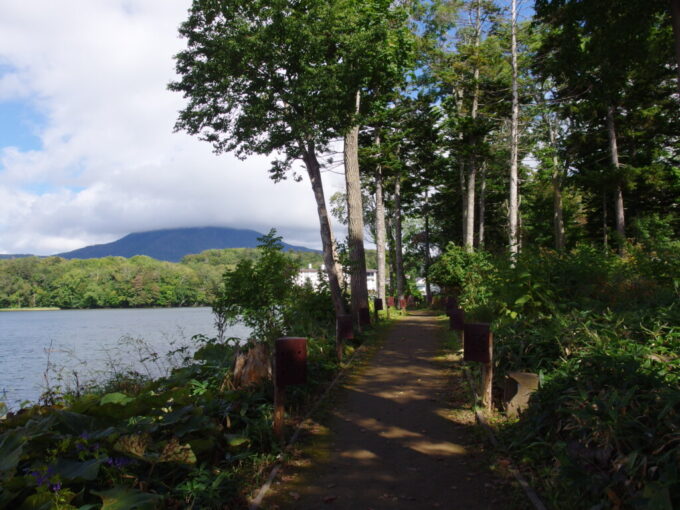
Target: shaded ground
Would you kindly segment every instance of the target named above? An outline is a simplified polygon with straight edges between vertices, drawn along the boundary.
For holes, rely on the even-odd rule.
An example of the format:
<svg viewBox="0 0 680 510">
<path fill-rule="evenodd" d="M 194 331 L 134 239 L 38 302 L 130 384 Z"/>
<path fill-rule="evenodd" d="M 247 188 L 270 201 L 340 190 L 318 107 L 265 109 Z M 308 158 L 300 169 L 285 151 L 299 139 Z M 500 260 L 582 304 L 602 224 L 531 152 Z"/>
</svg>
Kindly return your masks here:
<svg viewBox="0 0 680 510">
<path fill-rule="evenodd" d="M 513 509 L 528 508 L 527 503 L 516 501 L 513 490 L 490 470 L 469 405 L 460 375 L 451 378 L 451 363 L 441 358 L 442 322 L 431 316 L 413 315 L 403 318 L 390 330 L 385 343 L 361 374 L 346 384 L 328 422 L 330 435 L 310 461 L 304 459 L 286 468 L 274 490 L 262 506 L 268 509 L 345 509 L 360 510 L 440 508 L 445 509 Z"/>
</svg>

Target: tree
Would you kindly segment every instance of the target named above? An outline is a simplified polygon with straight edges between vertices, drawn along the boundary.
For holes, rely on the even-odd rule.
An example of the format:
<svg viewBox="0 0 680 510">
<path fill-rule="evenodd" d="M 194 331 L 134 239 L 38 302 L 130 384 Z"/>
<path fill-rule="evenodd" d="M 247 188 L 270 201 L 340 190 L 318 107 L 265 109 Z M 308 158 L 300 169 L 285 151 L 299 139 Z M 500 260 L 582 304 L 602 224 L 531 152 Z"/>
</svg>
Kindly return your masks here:
<svg viewBox="0 0 680 510">
<path fill-rule="evenodd" d="M 334 242 L 321 181 L 318 154 L 326 149 L 331 140 L 346 135 L 357 123 L 357 94 L 372 87 L 389 73 L 398 74 L 401 70 L 393 58 L 384 59 L 384 68 L 375 58 L 378 53 L 390 53 L 400 58 L 408 53 L 408 43 L 403 25 L 403 12 L 386 0 L 375 0 L 361 5 L 349 0 L 271 0 L 260 2 L 194 0 L 188 19 L 180 28 L 180 34 L 187 39 L 188 47 L 176 56 L 179 81 L 170 84 L 170 89 L 182 92 L 189 101 L 181 112 L 176 126 L 211 143 L 217 152 L 235 151 L 238 156 L 279 153 L 283 156 L 274 162 L 271 171 L 273 179 L 283 179 L 295 160 L 303 160 L 317 203 L 324 255 L 336 314 L 345 313 L 340 287 L 340 270 L 334 252 Z"/>
<path fill-rule="evenodd" d="M 643 133 L 632 133 L 630 120 L 634 112 L 644 112 L 657 117 L 661 130 L 666 122 L 662 106 L 669 98 L 660 101 L 655 92 L 668 85 L 672 59 L 671 26 L 668 5 L 665 0 L 634 0 L 624 3 L 613 0 L 536 0 L 536 18 L 546 29 L 537 65 L 543 76 L 553 78 L 558 89 L 557 99 L 569 103 L 568 116 L 581 118 L 590 129 L 598 128 L 605 136 L 609 162 L 607 171 L 602 173 L 609 182 L 609 195 L 615 197 L 615 217 L 619 248 L 622 251 L 626 233 L 625 192 L 633 186 L 634 168 L 632 162 L 640 152 L 638 142 L 647 136 Z M 657 83 L 653 86 L 649 79 L 650 74 L 656 77 Z"/>
<path fill-rule="evenodd" d="M 238 263 L 235 269 L 226 271 L 223 277 L 223 287 L 213 306 L 213 310 L 217 317 L 216 324 L 229 325 L 241 323 L 250 328 L 255 339 L 261 342 L 273 344 L 274 340 L 285 332 L 284 315 L 284 306 L 294 286 L 294 280 L 298 270 L 291 259 L 283 253 L 282 238 L 272 229 L 267 235 L 258 238 L 260 255 L 256 262 L 245 259 Z"/>
</svg>

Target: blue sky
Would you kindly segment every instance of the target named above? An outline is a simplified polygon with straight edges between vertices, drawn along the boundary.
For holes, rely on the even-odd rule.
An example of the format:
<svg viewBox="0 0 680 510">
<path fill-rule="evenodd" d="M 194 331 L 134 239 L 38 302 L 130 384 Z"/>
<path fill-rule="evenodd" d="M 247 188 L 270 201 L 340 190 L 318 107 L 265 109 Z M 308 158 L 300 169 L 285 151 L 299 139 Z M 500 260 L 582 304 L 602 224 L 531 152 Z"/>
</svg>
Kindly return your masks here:
<svg viewBox="0 0 680 510">
<path fill-rule="evenodd" d="M 39 135 L 40 128 L 45 124 L 45 120 L 35 108 L 28 101 L 13 100 L 9 101 L 0 102 L 0 147 L 7 147 L 11 146 L 16 147 L 22 151 L 37 150 L 41 148 L 41 141 Z"/>
<path fill-rule="evenodd" d="M 185 134 L 173 133 L 174 122 L 183 102 L 181 95 L 167 91 L 167 83 L 175 78 L 173 56 L 185 45 L 176 32 L 190 5 L 190 0 L 71 0 L 62 3 L 51 0 L 1 0 L 0 5 L 0 253 L 31 253 L 44 255 L 66 251 L 90 244 L 110 241 L 132 232 L 163 228 L 215 225 L 255 229 L 264 232 L 276 227 L 289 243 L 320 247 L 315 201 L 308 182 L 274 184 L 268 177 L 269 157 L 254 157 L 242 162 L 231 155 L 216 156 L 209 145 Z M 343 188 L 342 178 L 333 174 L 325 175 L 328 195 Z"/>
<path fill-rule="evenodd" d="M 269 157 L 254 157 L 242 162 L 231 155 L 214 155 L 210 146 L 185 134 L 173 133 L 173 125 L 184 100 L 177 94 L 167 91 L 166 84 L 175 78 L 173 57 L 184 45 L 176 30 L 188 11 L 190 0 L 2 0 L 0 4 L 0 253 L 30 253 L 45 255 L 114 240 L 128 233 L 161 228 L 215 225 L 254 229 L 265 232 L 274 226 L 290 243 L 319 248 L 318 216 L 308 181 L 275 183 L 268 179 Z M 345 188 L 342 176 L 328 172 L 324 176 L 327 197 Z M 529 12 L 532 2 L 522 1 L 523 14 Z M 336 235 L 344 237 L 343 229 L 337 226 Z"/>
</svg>

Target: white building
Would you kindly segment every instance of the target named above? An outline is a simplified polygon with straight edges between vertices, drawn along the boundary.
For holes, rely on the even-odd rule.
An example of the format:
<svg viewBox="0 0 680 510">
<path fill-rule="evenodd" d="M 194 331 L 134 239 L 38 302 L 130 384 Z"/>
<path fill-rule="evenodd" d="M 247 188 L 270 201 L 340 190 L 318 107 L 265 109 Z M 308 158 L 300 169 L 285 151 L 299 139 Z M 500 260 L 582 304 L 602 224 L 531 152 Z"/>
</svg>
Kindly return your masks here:
<svg viewBox="0 0 680 510">
<path fill-rule="evenodd" d="M 315 288 L 320 283 L 319 274 L 324 280 L 328 277 L 325 272 L 324 265 L 317 269 L 314 269 L 311 264 L 306 268 L 300 269 L 296 278 L 295 283 L 298 285 L 304 285 L 308 280 Z M 367 288 L 369 292 L 377 292 L 377 269 L 367 269 Z M 348 283 L 350 276 L 347 271 L 343 269 L 343 274 Z"/>
</svg>

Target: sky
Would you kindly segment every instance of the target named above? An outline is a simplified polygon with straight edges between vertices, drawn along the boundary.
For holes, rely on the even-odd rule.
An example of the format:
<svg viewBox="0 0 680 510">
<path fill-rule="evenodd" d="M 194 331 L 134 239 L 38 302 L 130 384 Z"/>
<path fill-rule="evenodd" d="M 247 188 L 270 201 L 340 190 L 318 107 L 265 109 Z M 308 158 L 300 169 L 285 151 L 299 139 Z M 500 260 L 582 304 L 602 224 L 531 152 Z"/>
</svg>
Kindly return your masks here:
<svg viewBox="0 0 680 510">
<path fill-rule="evenodd" d="M 186 17 L 191 0 L 1 0 L 0 5 L 0 253 L 48 255 L 117 239 L 129 233 L 165 228 L 209 226 L 248 228 L 263 232 L 275 227 L 288 243 L 321 248 L 315 201 L 308 180 L 273 183 L 268 176 L 270 157 L 252 157 L 242 162 L 231 154 L 214 155 L 210 145 L 184 133 L 173 133 L 173 126 L 184 101 L 181 94 L 167 91 L 166 84 L 175 79 L 173 56 L 186 44 L 177 34 L 177 27 Z M 327 199 L 345 186 L 341 174 L 324 173 Z"/>
</svg>

